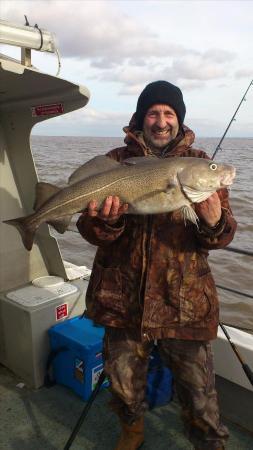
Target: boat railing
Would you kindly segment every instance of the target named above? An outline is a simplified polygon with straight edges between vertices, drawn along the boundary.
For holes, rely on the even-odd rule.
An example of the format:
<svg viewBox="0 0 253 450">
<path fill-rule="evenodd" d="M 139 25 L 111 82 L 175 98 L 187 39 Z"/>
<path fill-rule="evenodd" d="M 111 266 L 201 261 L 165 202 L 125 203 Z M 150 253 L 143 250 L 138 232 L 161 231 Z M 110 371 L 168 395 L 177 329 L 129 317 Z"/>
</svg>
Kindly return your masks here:
<svg viewBox="0 0 253 450">
<path fill-rule="evenodd" d="M 233 252 L 249 256 L 253 256 L 253 252 L 246 250 L 239 249 L 235 247 L 231 246 L 227 246 L 229 247 L 225 247 L 224 250 Z"/>
<path fill-rule="evenodd" d="M 54 53 L 57 55 L 58 63 L 57 77 L 59 75 L 61 64 L 59 51 L 57 47 L 55 37 L 53 33 L 41 28 L 36 24 L 31 27 L 25 15 L 26 24 L 22 26 L 0 19 L 0 43 L 9 46 L 13 46 L 21 48 L 21 64 L 27 67 L 32 67 L 31 56 L 31 50 Z"/>
<path fill-rule="evenodd" d="M 216 287 L 223 290 L 231 292 L 240 296 L 246 297 L 252 299 L 253 299 L 253 295 L 235 289 L 229 288 L 225 286 L 218 284 L 216 284 Z M 253 257 L 253 252 L 247 250 L 239 249 L 235 247 L 231 246 L 228 246 L 221 250 L 224 250 L 240 254 Z M 79 232 L 75 230 L 70 228 L 71 229 L 67 230 L 75 233 L 79 233 Z"/>
<path fill-rule="evenodd" d="M 240 295 L 242 297 L 252 298 L 253 300 L 253 295 L 249 294 L 245 292 L 239 291 L 235 289 L 229 288 L 225 286 L 219 285 L 221 284 L 216 284 L 216 287 L 225 291 L 231 292 L 234 294 Z M 253 256 L 253 252 L 252 252 L 248 250 L 242 250 L 242 249 L 230 246 L 222 249 L 222 250 L 226 250 L 228 252 L 239 253 L 240 255 Z"/>
<path fill-rule="evenodd" d="M 234 293 L 238 295 L 252 299 L 253 299 L 253 295 L 227 287 L 222 285 L 216 284 L 216 287 L 220 289 Z M 247 250 L 243 250 L 232 246 L 228 246 L 223 249 L 224 250 L 240 254 L 253 257 L 253 252 Z"/>
</svg>

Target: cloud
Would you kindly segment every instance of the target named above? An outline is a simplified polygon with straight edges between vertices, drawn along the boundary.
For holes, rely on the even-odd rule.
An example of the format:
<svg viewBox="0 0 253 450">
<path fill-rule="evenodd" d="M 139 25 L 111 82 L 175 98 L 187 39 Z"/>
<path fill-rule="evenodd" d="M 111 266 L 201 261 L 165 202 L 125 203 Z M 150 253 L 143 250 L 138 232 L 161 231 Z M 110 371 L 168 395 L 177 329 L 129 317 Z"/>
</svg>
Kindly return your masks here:
<svg viewBox="0 0 253 450">
<path fill-rule="evenodd" d="M 155 64 L 154 62 L 143 66 L 130 66 L 126 63 L 122 63 L 120 67 L 113 68 L 100 71 L 98 77 L 101 82 L 112 82 L 120 84 L 119 95 L 134 95 L 138 93 L 146 83 L 160 79 L 168 80 L 173 83 L 177 84 L 182 88 L 186 90 L 200 89 L 205 86 L 208 81 L 211 82 L 222 81 L 226 78 L 231 66 L 231 60 L 229 55 L 226 62 L 220 58 L 220 62 L 218 62 L 218 51 L 213 53 L 214 61 L 211 60 L 212 54 L 207 55 L 203 53 L 188 55 L 184 58 L 176 57 L 169 61 L 166 59 L 161 60 Z"/>
<path fill-rule="evenodd" d="M 41 28 L 45 28 L 56 33 L 60 44 L 61 56 L 71 58 L 88 58 L 94 67 L 109 68 L 122 62 L 127 58 L 134 64 L 143 64 L 146 58 L 181 55 L 194 51 L 172 42 L 161 42 L 158 33 L 153 31 L 151 27 L 145 27 L 141 25 L 138 19 L 124 13 L 115 2 L 95 1 L 97 2 L 77 1 L 52 1 L 42 2 L 18 1 L 19 8 L 14 7 L 16 2 L 3 2 L 4 7 L 3 11 L 4 19 L 24 24 L 24 18 L 20 11 L 26 12 L 31 25 L 37 22 Z"/>
<path fill-rule="evenodd" d="M 253 79 L 253 69 L 251 68 L 244 68 L 246 69 L 241 69 L 235 72 L 235 78 L 246 78 Z"/>
<path fill-rule="evenodd" d="M 195 133 L 197 137 L 206 136 L 221 136 L 223 132 L 226 125 L 222 120 L 218 120 L 210 118 L 196 117 L 188 117 L 187 124 Z M 213 144 L 213 149 L 208 152 L 211 155 L 215 149 L 215 147 Z"/>
<path fill-rule="evenodd" d="M 137 95 L 146 83 L 159 79 L 165 79 L 177 84 L 185 90 L 190 90 L 203 88 L 207 82 L 216 82 L 223 83 L 229 74 L 233 74 L 233 63 L 236 58 L 236 53 L 225 49 L 212 47 L 208 48 L 199 46 L 195 49 L 190 44 L 190 38 L 184 45 L 180 44 L 176 34 L 168 29 L 168 33 L 162 37 L 152 20 L 145 23 L 140 20 L 141 9 L 139 5 L 134 16 L 122 7 L 121 2 L 109 1 L 80 1 L 76 0 L 68 1 L 61 0 L 33 1 L 2 1 L 2 15 L 5 19 L 24 24 L 23 12 L 27 15 L 31 25 L 37 22 L 39 26 L 54 32 L 59 40 L 61 56 L 73 67 L 78 67 L 78 71 L 85 67 L 85 72 L 88 79 L 92 78 L 100 82 L 113 83 L 116 87 L 120 95 Z M 248 75 L 248 69 L 235 72 L 235 76 L 239 78 Z"/>
<path fill-rule="evenodd" d="M 123 140 L 125 135 L 123 131 L 123 126 L 128 125 L 131 115 L 132 114 L 112 111 L 106 111 L 85 107 L 86 108 L 66 114 L 40 123 L 35 126 L 32 132 L 33 135 L 41 135 L 78 136 L 82 135 L 91 136 L 121 136 Z"/>
<path fill-rule="evenodd" d="M 183 81 L 180 83 L 180 87 L 184 92 L 184 90 L 188 91 L 197 89 L 201 89 L 207 84 L 203 81 L 197 80 L 186 80 L 188 81 Z"/>
<path fill-rule="evenodd" d="M 129 114 L 120 112 L 110 111 L 103 111 L 91 108 L 86 108 L 82 110 L 82 119 L 89 122 L 99 123 L 100 121 L 105 122 L 117 123 L 121 124 L 128 123 L 129 119 Z"/>
<path fill-rule="evenodd" d="M 202 58 L 203 56 L 203 60 L 219 63 L 217 64 L 222 63 L 234 60 L 236 57 L 236 53 L 234 52 L 229 51 L 220 49 L 212 48 L 214 49 L 209 49 L 203 53 Z"/>
<path fill-rule="evenodd" d="M 118 124 L 123 125 L 129 123 L 129 113 L 125 113 L 114 111 L 106 110 L 108 111 L 100 110 L 95 108 L 87 107 L 87 106 L 79 110 L 73 111 L 62 116 L 59 116 L 53 119 L 55 121 L 61 122 L 63 123 L 74 124 L 78 121 L 80 125 L 83 123 L 91 124 L 110 123 Z"/>
<path fill-rule="evenodd" d="M 195 58 L 180 59 L 174 60 L 171 69 L 172 75 L 177 79 L 200 80 L 204 80 L 202 81 L 225 77 L 227 74 L 227 68 L 225 64 L 215 63 L 209 59 L 208 63 L 205 60 L 205 55 L 201 55 Z"/>
</svg>

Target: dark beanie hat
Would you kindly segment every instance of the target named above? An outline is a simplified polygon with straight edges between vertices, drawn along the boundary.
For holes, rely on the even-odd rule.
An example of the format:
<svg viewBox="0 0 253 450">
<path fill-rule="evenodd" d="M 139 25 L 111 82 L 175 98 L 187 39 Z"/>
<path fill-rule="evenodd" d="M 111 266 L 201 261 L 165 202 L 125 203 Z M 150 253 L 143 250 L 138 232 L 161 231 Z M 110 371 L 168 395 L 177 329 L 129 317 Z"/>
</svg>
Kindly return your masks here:
<svg viewBox="0 0 253 450">
<path fill-rule="evenodd" d="M 166 81 L 156 81 L 147 85 L 141 93 L 138 99 L 136 110 L 136 123 L 137 129 L 141 130 L 143 125 L 144 118 L 147 111 L 152 105 L 157 104 L 164 104 L 168 105 L 173 108 L 177 115 L 180 127 L 183 123 L 186 111 L 185 105 L 183 100 L 183 96 L 181 90 L 176 86 Z"/>
</svg>

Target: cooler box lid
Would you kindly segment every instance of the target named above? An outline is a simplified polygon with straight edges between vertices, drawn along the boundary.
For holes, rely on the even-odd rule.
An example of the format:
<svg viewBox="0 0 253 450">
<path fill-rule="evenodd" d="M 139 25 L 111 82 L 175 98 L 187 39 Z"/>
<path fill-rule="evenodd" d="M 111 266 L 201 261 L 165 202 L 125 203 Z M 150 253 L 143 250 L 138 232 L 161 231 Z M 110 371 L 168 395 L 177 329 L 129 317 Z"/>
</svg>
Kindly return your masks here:
<svg viewBox="0 0 253 450">
<path fill-rule="evenodd" d="M 79 290 L 76 286 L 66 282 L 63 283 L 45 287 L 40 287 L 31 285 L 27 285 L 23 287 L 16 290 L 11 291 L 6 294 L 7 298 L 22 306 L 28 307 L 32 307 L 41 306 L 47 303 L 77 292 Z"/>
<path fill-rule="evenodd" d="M 63 342 L 73 342 L 82 346 L 88 347 L 93 346 L 99 344 L 100 346 L 104 335 L 104 327 L 94 325 L 93 321 L 86 318 L 82 318 L 78 316 L 55 325 L 49 329 L 49 335 L 57 337 Z"/>
</svg>

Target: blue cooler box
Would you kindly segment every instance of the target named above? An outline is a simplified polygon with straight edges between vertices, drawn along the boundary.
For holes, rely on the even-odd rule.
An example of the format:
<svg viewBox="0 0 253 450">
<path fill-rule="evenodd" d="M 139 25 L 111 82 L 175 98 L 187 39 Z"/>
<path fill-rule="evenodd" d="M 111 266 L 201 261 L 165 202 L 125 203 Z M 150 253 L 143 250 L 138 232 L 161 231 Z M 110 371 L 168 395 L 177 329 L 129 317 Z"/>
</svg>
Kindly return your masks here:
<svg viewBox="0 0 253 450">
<path fill-rule="evenodd" d="M 173 378 L 172 373 L 170 369 L 163 365 L 162 361 L 156 348 L 152 352 L 150 356 L 149 368 L 147 380 L 147 389 L 146 394 L 150 409 L 155 407 L 164 405 L 171 401 L 173 394 Z"/>
<path fill-rule="evenodd" d="M 67 386 L 71 388 L 86 401 L 90 396 L 97 383 L 99 376 L 103 369 L 102 348 L 103 344 L 104 328 L 100 326 L 95 326 L 91 320 L 84 318 L 76 317 L 55 325 L 49 329 L 49 333 L 51 348 L 56 354 L 52 364 L 54 377 L 56 382 Z M 107 387 L 109 381 L 105 381 L 102 386 Z"/>
<path fill-rule="evenodd" d="M 49 333 L 51 349 L 55 354 L 52 364 L 54 378 L 56 383 L 65 385 L 72 389 L 86 401 L 90 396 L 97 383 L 99 376 L 103 369 L 102 349 L 103 345 L 104 327 L 94 325 L 92 320 L 84 318 L 76 317 L 55 325 L 49 329 Z M 172 397 L 172 374 L 170 370 L 163 366 L 159 355 L 156 349 L 150 355 L 149 369 L 147 379 L 147 389 L 146 393 L 148 402 L 151 408 L 163 405 L 169 402 Z M 109 383 L 107 379 L 101 387 L 108 387 Z"/>
</svg>

